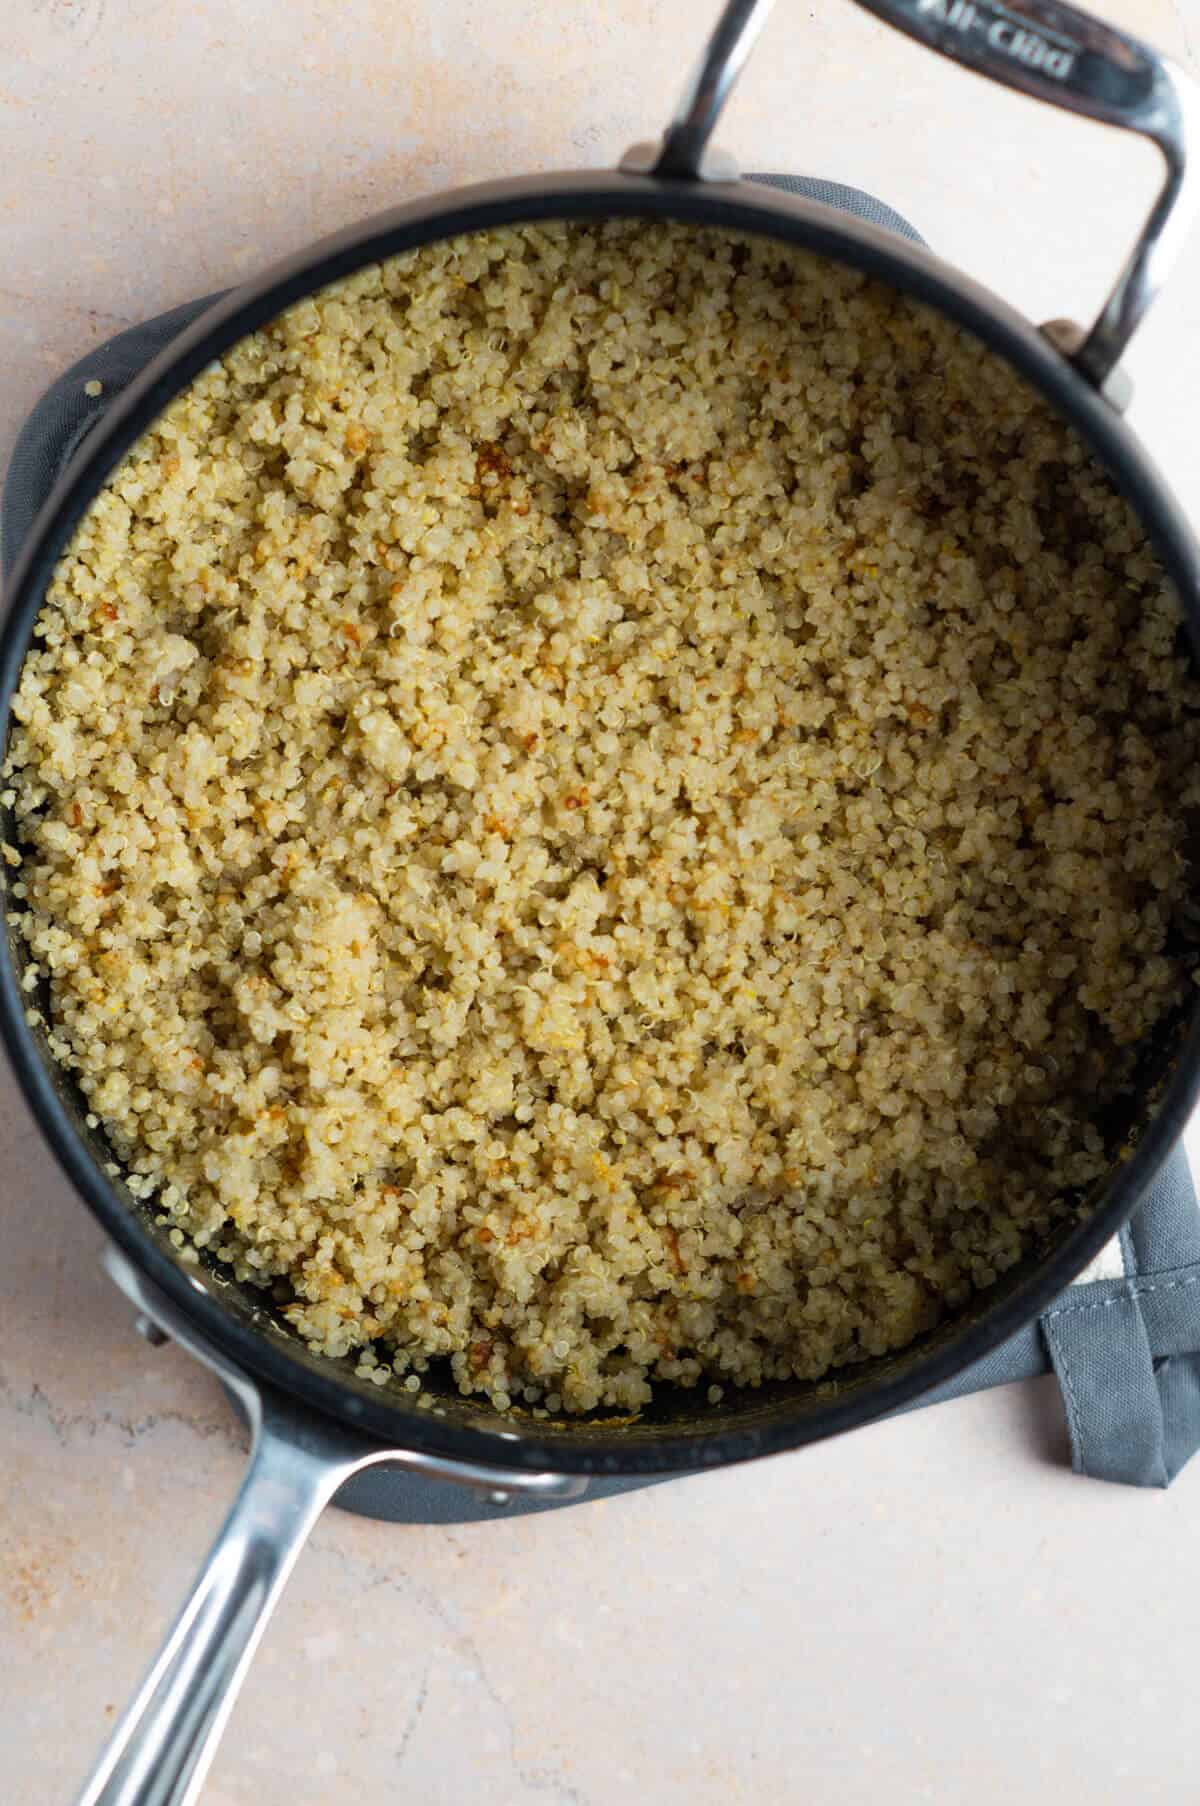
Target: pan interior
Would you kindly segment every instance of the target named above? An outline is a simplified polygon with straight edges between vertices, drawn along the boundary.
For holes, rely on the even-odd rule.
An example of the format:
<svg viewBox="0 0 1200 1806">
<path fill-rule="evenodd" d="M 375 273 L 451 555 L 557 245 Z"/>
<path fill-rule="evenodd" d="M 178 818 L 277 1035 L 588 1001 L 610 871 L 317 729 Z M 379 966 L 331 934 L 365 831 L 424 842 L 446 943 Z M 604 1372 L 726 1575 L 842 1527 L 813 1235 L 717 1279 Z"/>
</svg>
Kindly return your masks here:
<svg viewBox="0 0 1200 1806">
<path fill-rule="evenodd" d="M 721 1400 L 709 1403 L 704 1389 L 655 1384 L 653 1402 L 633 1418 L 606 1411 L 536 1421 L 519 1408 L 503 1415 L 460 1394 L 442 1363 L 435 1364 L 423 1381 L 432 1406 L 416 1412 L 405 1393 L 383 1392 L 407 1419 L 437 1417 L 446 1427 L 490 1434 L 527 1434 L 562 1451 L 608 1451 L 614 1431 L 621 1443 L 649 1454 L 657 1443 L 704 1442 L 727 1431 L 753 1439 L 783 1425 L 803 1436 L 806 1421 L 821 1419 L 833 1408 L 868 1417 L 875 1414 L 875 1397 L 956 1348 L 966 1333 L 986 1325 L 994 1312 L 1018 1300 L 1027 1285 L 1057 1253 L 1067 1255 L 1079 1237 L 1078 1226 L 1067 1223 L 1050 1243 L 974 1296 L 967 1310 L 948 1318 L 900 1352 L 837 1370 L 817 1382 L 772 1382 L 754 1389 L 727 1387 Z M 34 1025 L 26 1029 L 69 1129 L 98 1169 L 111 1175 L 112 1188 L 161 1263 L 182 1269 L 223 1314 L 311 1374 L 329 1378 L 371 1404 L 380 1403 L 380 1389 L 356 1375 L 353 1359 L 316 1356 L 291 1330 L 262 1291 L 237 1280 L 227 1267 L 206 1253 L 185 1262 L 151 1207 L 128 1192 L 102 1130 L 89 1125 L 86 1101 L 46 1045 L 46 1029 Z M 1152 1117 L 1179 1062 L 1187 1025 L 1183 1016 L 1165 1025 L 1144 1049 L 1136 1086 L 1105 1126 L 1117 1162 Z M 1099 1205 L 1107 1186 L 1098 1186 L 1079 1203 L 1084 1217 L 1089 1203 Z M 20 958 L 9 929 L 10 957 Z"/>
</svg>

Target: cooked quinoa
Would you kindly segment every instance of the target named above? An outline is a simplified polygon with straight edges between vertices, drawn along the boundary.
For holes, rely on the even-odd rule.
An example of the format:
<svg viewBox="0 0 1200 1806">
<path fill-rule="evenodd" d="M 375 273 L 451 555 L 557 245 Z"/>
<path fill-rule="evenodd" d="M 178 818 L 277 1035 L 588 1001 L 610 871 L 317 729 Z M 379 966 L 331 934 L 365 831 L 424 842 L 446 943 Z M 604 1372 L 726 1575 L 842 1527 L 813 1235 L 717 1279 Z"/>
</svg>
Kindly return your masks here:
<svg viewBox="0 0 1200 1806">
<path fill-rule="evenodd" d="M 1196 797 L 1197 697 L 1176 644 L 1179 610 L 1135 521 L 1070 429 L 967 334 L 854 272 L 763 240 L 630 222 L 507 229 L 426 247 L 360 271 L 235 346 L 172 404 L 101 492 L 60 563 L 22 676 L 8 761 L 10 915 L 47 990 L 54 1038 L 141 1199 L 193 1246 L 266 1288 L 310 1345 L 416 1391 L 431 1360 L 447 1356 L 460 1389 L 546 1411 L 640 1407 L 656 1379 L 712 1388 L 807 1376 L 902 1346 L 1047 1238 L 1113 1158 L 1099 1125 L 1131 1075 L 1136 1045 L 1185 995 L 1174 930 L 1187 885 L 1181 821 Z"/>
</svg>

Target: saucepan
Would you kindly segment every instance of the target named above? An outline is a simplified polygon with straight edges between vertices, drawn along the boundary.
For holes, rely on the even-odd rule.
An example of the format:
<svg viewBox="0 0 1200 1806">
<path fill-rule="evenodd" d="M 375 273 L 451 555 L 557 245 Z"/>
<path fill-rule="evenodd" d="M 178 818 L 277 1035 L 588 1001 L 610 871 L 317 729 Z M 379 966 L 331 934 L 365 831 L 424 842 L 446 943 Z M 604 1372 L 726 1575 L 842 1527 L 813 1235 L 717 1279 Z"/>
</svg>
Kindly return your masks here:
<svg viewBox="0 0 1200 1806">
<path fill-rule="evenodd" d="M 1113 1135 L 1113 1166 L 1082 1220 L 904 1353 L 837 1373 L 820 1384 L 779 1383 L 709 1401 L 690 1392 L 663 1392 L 635 1423 L 517 1419 L 459 1397 L 448 1382 L 434 1410 L 357 1378 L 350 1362 L 312 1355 L 259 1294 L 214 1263 L 185 1264 L 150 1214 L 127 1190 L 82 1100 L 27 1016 L 15 944 L 0 945 L 0 1024 L 25 1093 L 58 1158 L 109 1237 L 108 1266 L 152 1340 L 169 1335 L 211 1367 L 241 1401 L 254 1435 L 246 1480 L 186 1605 L 81 1798 L 93 1806 L 179 1806 L 194 1799 L 259 1636 L 312 1523 L 348 1477 L 382 1463 L 483 1490 L 491 1499 L 572 1497 L 594 1476 L 693 1471 L 767 1455 L 866 1423 L 949 1379 L 1029 1322 L 1078 1274 L 1129 1215 L 1183 1127 L 1200 1083 L 1200 1024 L 1174 1021 L 1144 1051 L 1136 1099 Z M 1165 183 L 1098 319 L 1086 329 L 1061 320 L 1039 327 L 921 247 L 819 204 L 746 183 L 710 136 L 768 8 L 768 0 L 734 0 L 726 6 L 662 141 L 633 148 L 616 171 L 577 171 L 499 181 L 421 200 L 351 227 L 218 301 L 145 370 L 85 441 L 37 520 L 12 581 L 0 651 L 0 729 L 7 735 L 12 696 L 48 582 L 75 525 L 125 452 L 170 400 L 213 359 L 296 300 L 365 264 L 431 241 L 529 220 L 635 217 L 762 234 L 854 267 L 949 316 L 1020 373 L 1085 440 L 1134 511 L 1181 596 L 1193 662 L 1200 642 L 1200 561 L 1183 516 L 1120 412 L 1128 391 L 1119 362 L 1179 246 L 1195 198 L 1185 150 L 1200 104 L 1189 78 L 1148 47 L 1054 0 L 863 0 L 872 12 L 940 53 L 1027 95 L 1151 139 L 1165 159 Z"/>
</svg>

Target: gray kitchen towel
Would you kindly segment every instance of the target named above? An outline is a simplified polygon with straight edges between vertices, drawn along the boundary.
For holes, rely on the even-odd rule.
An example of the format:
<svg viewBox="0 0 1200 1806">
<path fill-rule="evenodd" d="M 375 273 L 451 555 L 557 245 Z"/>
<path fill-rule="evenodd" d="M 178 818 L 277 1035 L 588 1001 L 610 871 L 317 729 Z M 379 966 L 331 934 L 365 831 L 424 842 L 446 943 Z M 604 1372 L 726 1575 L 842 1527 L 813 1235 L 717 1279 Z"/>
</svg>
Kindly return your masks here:
<svg viewBox="0 0 1200 1806">
<path fill-rule="evenodd" d="M 1170 1158 L 1129 1227 L 1039 1320 L 955 1380 L 918 1401 L 921 1406 L 1052 1370 L 1062 1391 L 1076 1473 L 1139 1486 L 1166 1487 L 1200 1445 L 1200 1209 L 1181 1147 Z M 73 365 L 38 402 L 17 439 L 0 504 L 0 554 L 6 579 L 22 541 L 58 475 L 111 399 L 217 296 L 210 296 L 120 333 Z M 409 1476 L 380 1474 L 343 1502 L 374 1515 L 406 1521 L 443 1521 L 484 1514 L 458 1489 L 435 1489 Z M 921 243 L 907 222 L 874 198 L 838 184 L 784 176 L 751 178 L 834 206 Z M 597 1491 L 622 1490 L 631 1483 L 600 1482 Z"/>
</svg>

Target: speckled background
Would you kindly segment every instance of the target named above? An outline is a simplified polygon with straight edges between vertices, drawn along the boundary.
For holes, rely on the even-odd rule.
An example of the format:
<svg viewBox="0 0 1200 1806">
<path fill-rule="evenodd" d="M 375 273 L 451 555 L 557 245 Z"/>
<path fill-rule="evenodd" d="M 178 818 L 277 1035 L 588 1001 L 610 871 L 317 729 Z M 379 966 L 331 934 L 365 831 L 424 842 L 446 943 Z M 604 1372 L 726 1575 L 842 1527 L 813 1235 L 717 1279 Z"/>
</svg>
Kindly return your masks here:
<svg viewBox="0 0 1200 1806">
<path fill-rule="evenodd" d="M 453 1529 L 389 1528 L 329 1513 L 267 1637 L 204 1796 L 205 1806 L 336 1806 L 413 1797 L 431 1805 L 728 1806 L 732 1802 L 1128 1803 L 1193 1803 L 1198 1746 L 1192 1704 L 1200 1661 L 1200 1472 L 1161 1497 L 1090 1485 L 1064 1472 L 1054 1390 L 1044 1383 L 944 1406 L 812 1451 L 554 1515 Z M 0 25 L 0 459 L 35 395 L 61 366 L 119 326 L 231 281 L 353 217 L 430 188 L 519 170 L 602 163 L 660 127 L 710 7 L 693 0 L 554 5 L 525 0 L 208 0 L 8 0 Z M 6 1800 L 68 1801 L 173 1611 L 238 1479 L 241 1439 L 217 1386 L 174 1350 L 148 1351 L 95 1262 L 99 1239 L 49 1160 L 7 1073 L 0 1072 L 0 1728 Z M 1048 112 L 937 63 L 840 0 L 781 0 L 720 136 L 747 166 L 828 175 L 881 192 L 941 251 L 1039 318 L 1094 309 L 1154 188 L 1156 159 L 1147 147 Z M 1132 417 L 1188 505 L 1200 517 L 1200 237 L 1129 359 L 1139 392 Z M 1196 0 L 1108 0 L 1107 13 L 1185 60 L 1200 50 Z"/>
</svg>

